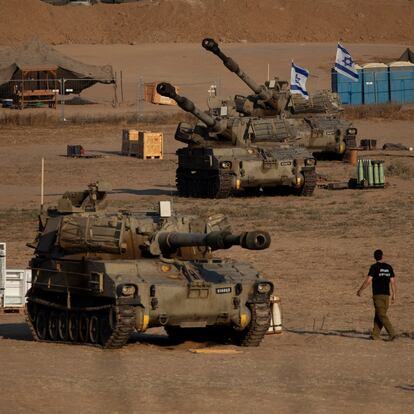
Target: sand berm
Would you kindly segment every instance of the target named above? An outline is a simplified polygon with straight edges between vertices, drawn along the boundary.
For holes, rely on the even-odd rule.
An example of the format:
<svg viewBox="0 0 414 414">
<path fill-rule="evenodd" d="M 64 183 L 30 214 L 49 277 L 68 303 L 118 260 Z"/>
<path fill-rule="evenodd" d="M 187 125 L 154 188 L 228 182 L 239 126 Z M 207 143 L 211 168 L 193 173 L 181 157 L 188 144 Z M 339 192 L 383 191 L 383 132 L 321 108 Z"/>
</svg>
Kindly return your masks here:
<svg viewBox="0 0 414 414">
<path fill-rule="evenodd" d="M 410 0 L 257 0 L 143 0 L 137 3 L 117 4 L 99 4 L 92 7 L 72 6 L 53 6 L 38 0 L 0 0 L 0 44 L 6 46 L 30 40 L 35 35 L 48 42 L 58 44 L 76 43 L 91 44 L 179 42 L 199 42 L 204 36 L 213 36 L 222 42 L 323 42 L 334 41 L 372 43 L 413 43 L 414 1 Z"/>
</svg>

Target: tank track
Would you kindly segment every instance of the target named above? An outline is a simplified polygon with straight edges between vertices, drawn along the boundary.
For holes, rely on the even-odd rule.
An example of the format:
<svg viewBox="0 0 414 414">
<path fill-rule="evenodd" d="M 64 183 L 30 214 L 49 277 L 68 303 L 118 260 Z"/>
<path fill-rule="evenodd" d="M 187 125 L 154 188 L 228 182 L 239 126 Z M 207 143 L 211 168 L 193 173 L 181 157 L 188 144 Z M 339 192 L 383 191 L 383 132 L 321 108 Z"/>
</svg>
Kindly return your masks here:
<svg viewBox="0 0 414 414">
<path fill-rule="evenodd" d="M 232 195 L 233 188 L 233 176 L 231 173 L 220 170 L 210 171 L 205 171 L 199 170 L 196 174 L 192 174 L 191 170 L 186 169 L 179 167 L 176 172 L 176 185 L 179 195 L 183 197 L 200 198 L 226 198 Z"/>
<path fill-rule="evenodd" d="M 89 308 L 85 311 L 79 310 L 69 310 L 59 305 L 51 306 L 36 303 L 36 312 L 32 316 L 28 305 L 26 305 L 26 321 L 31 331 L 34 340 L 42 342 L 54 343 L 77 344 L 93 346 L 105 349 L 117 349 L 124 346 L 135 329 L 135 312 L 133 306 L 121 306 L 113 305 L 102 308 L 93 309 Z M 68 325 L 65 329 L 67 333 L 61 336 L 58 326 L 56 338 L 52 339 L 50 333 L 51 316 L 53 312 L 67 315 L 67 324 L 73 314 L 77 322 L 77 332 L 71 340 Z M 37 317 L 42 310 L 47 316 L 46 336 L 42 339 L 39 335 Z M 82 339 L 81 338 L 79 319 L 86 316 L 87 320 L 87 326 L 86 333 Z M 92 327 L 91 322 L 94 316 L 99 321 L 97 329 L 94 335 L 95 339 L 91 339 L 91 331 Z M 106 320 L 107 324 L 104 326 Z"/>
<path fill-rule="evenodd" d="M 248 326 L 245 330 L 240 333 L 239 344 L 242 346 L 259 346 L 269 328 L 271 321 L 270 307 L 269 303 L 254 303 L 250 305 L 251 315 L 251 320 Z"/>
<path fill-rule="evenodd" d="M 270 307 L 270 303 L 255 303 L 249 305 L 251 313 L 251 320 L 248 326 L 242 331 L 229 327 L 212 326 L 205 328 L 183 328 L 172 326 L 163 327 L 172 341 L 179 343 L 189 340 L 204 341 L 202 342 L 211 340 L 227 344 L 232 343 L 241 346 L 259 346 L 266 334 L 270 326 L 271 320 Z"/>
<path fill-rule="evenodd" d="M 298 195 L 303 196 L 312 196 L 314 191 L 316 187 L 317 179 L 317 175 L 315 170 L 303 170 L 302 173 L 304 177 L 304 184 L 300 189 L 298 192 Z"/>
</svg>

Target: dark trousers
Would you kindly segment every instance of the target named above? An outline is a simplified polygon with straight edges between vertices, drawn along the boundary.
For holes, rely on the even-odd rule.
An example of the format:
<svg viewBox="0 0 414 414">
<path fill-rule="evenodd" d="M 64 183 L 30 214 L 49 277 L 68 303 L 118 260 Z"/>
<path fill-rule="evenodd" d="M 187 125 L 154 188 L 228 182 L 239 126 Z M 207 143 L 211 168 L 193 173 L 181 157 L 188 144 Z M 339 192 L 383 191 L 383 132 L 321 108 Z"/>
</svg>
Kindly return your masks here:
<svg viewBox="0 0 414 414">
<path fill-rule="evenodd" d="M 395 336 L 395 332 L 393 327 L 387 315 L 387 311 L 389 307 L 389 295 L 373 295 L 373 299 L 375 310 L 374 325 L 372 333 L 372 338 L 379 338 L 381 330 L 382 330 L 383 326 L 391 337 Z"/>
</svg>

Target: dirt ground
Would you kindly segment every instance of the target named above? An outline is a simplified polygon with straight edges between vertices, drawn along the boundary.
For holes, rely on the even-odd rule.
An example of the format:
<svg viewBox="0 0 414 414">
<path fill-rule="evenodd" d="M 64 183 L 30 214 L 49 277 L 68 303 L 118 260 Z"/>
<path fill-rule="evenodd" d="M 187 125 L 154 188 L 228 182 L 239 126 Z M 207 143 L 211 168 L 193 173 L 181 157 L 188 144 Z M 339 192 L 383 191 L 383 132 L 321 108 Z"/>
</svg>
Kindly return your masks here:
<svg viewBox="0 0 414 414">
<path fill-rule="evenodd" d="M 223 41 L 232 42 L 246 41 L 253 42 L 297 42 L 308 41 L 387 42 L 412 41 L 412 22 L 414 18 L 414 6 L 410 0 L 343 0 L 339 2 L 335 0 L 254 0 L 143 0 L 127 4 L 101 4 L 91 7 L 54 7 L 38 0 L 0 0 L 0 44 L 7 44 L 30 40 L 34 34 L 32 22 L 36 22 L 36 35 L 46 41 L 59 44 L 74 43 L 100 44 L 178 42 L 196 42 L 213 33 Z"/>
<path fill-rule="evenodd" d="M 180 145 L 173 138 L 175 125 L 139 125 L 144 129 L 159 129 L 165 133 L 165 160 L 144 161 L 120 156 L 122 125 L 75 125 L 67 122 L 59 126 L 0 127 L 0 240 L 7 242 L 8 267 L 25 267 L 33 252 L 24 245 L 35 236 L 40 187 L 40 158 L 46 157 L 45 203 L 52 205 L 65 190 L 79 190 L 96 179 L 107 181 L 113 189 L 109 197 L 114 209 L 125 208 L 140 210 L 151 208 L 158 200 L 169 199 L 179 213 L 210 214 L 220 212 L 228 214 L 235 230 L 261 228 L 270 231 L 273 243 L 266 251 L 246 253 L 234 248 L 220 255 L 250 261 L 275 283 L 283 305 L 284 333 L 279 336 L 268 336 L 258 349 L 224 347 L 235 352 L 227 355 L 195 354 L 188 350 L 213 345 L 188 342 L 178 346 L 170 343 L 161 329 L 132 337 L 127 347 L 116 351 L 103 351 L 87 347 L 34 343 L 21 315 L 0 315 L 0 366 L 5 380 L 0 388 L 0 412 L 125 413 L 255 412 L 306 413 L 392 413 L 407 412 L 414 402 L 413 351 L 414 330 L 413 233 L 414 179 L 388 175 L 385 190 L 358 190 L 330 191 L 319 187 L 311 199 L 292 196 L 237 198 L 217 201 L 180 199 L 175 192 L 175 151 Z M 387 261 L 394 265 L 399 287 L 397 302 L 391 306 L 390 316 L 400 335 L 395 342 L 367 340 L 373 314 L 369 290 L 359 299 L 355 294 L 372 261 L 372 251 L 382 247 Z M 362 138 L 376 138 L 380 148 L 386 141 L 413 146 L 414 120 L 400 121 L 366 119 L 355 123 Z M 348 163 L 320 161 L 317 171 L 331 181 L 345 181 L 357 172 Z M 414 171 L 413 152 L 385 153 L 378 151 L 363 156 L 385 159 L 387 166 L 399 162 Z M 89 153 L 103 156 L 95 159 L 66 159 L 66 144 L 82 144 Z M 186 67 L 182 75 L 186 79 L 205 69 L 201 59 Z M 262 45 L 259 66 L 265 67 L 269 50 L 289 51 L 282 46 Z M 371 56 L 384 51 L 368 44 L 361 52 Z M 400 46 L 391 44 L 386 53 L 394 53 Z M 96 48 L 101 60 L 103 48 Z M 315 50 L 327 50 L 316 44 Z"/>
</svg>

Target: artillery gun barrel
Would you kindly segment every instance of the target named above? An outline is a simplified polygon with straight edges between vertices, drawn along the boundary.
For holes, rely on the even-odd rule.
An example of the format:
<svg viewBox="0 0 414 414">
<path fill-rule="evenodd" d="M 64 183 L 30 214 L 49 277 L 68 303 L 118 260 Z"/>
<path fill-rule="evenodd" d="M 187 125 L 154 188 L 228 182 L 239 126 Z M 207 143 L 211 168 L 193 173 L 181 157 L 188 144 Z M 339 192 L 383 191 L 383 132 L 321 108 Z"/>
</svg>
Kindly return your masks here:
<svg viewBox="0 0 414 414">
<path fill-rule="evenodd" d="M 158 237 L 158 242 L 161 250 L 169 250 L 183 247 L 204 246 L 212 248 L 214 250 L 223 249 L 227 249 L 233 246 L 238 245 L 245 249 L 254 250 L 262 250 L 269 247 L 271 240 L 269 233 L 262 231 L 254 231 L 237 234 L 233 234 L 225 231 L 214 231 L 209 233 L 194 233 L 166 232 L 160 233 Z"/>
<path fill-rule="evenodd" d="M 224 64 L 229 70 L 237 75 L 242 81 L 246 83 L 248 87 L 262 99 L 267 100 L 271 98 L 271 95 L 267 89 L 263 86 L 258 84 L 249 77 L 246 73 L 242 71 L 237 63 L 231 58 L 227 56 L 223 53 L 219 47 L 218 43 L 214 39 L 206 38 L 202 40 L 202 45 L 206 50 L 211 52 L 220 58 Z"/>
<path fill-rule="evenodd" d="M 161 95 L 173 99 L 178 105 L 182 109 L 187 112 L 191 113 L 213 130 L 217 132 L 221 132 L 220 123 L 215 120 L 214 118 L 202 111 L 197 108 L 192 101 L 185 97 L 181 96 L 177 94 L 175 88 L 171 84 L 162 82 L 157 85 L 157 92 Z"/>
</svg>

